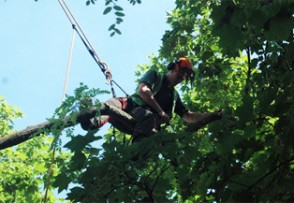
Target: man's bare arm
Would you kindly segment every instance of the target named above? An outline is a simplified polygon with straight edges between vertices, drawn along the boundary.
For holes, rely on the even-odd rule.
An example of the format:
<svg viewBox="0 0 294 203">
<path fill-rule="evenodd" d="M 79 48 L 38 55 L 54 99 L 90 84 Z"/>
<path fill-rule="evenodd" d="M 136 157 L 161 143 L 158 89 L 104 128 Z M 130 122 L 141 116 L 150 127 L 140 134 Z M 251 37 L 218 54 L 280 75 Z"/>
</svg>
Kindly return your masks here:
<svg viewBox="0 0 294 203">
<path fill-rule="evenodd" d="M 139 84 L 138 91 L 139 96 L 140 96 L 145 103 L 146 103 L 153 109 L 158 113 L 164 123 L 169 123 L 170 120 L 169 119 L 168 115 L 165 113 L 157 102 L 151 90 L 147 84 L 143 82 Z"/>
<path fill-rule="evenodd" d="M 183 118 L 183 120 L 189 124 L 196 123 L 200 121 L 213 120 L 217 120 L 221 118 L 222 114 L 222 110 L 218 110 L 214 112 L 205 113 L 201 114 L 194 112 L 189 111 L 184 114 L 182 118 Z"/>
</svg>

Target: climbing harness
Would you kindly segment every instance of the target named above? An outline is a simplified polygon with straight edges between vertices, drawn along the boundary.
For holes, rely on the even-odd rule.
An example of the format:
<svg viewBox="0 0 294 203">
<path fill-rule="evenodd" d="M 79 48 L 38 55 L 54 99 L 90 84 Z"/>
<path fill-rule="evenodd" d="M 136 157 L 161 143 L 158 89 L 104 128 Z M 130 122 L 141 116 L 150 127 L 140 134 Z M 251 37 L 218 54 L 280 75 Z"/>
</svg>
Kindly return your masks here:
<svg viewBox="0 0 294 203">
<path fill-rule="evenodd" d="M 81 28 L 79 24 L 70 10 L 65 1 L 66 0 L 58 0 L 61 6 L 67 17 L 72 25 L 72 29 L 76 32 L 87 49 L 92 57 L 99 67 L 106 78 L 106 83 L 109 84 L 110 84 L 113 97 L 115 98 L 116 96 L 113 85 L 114 84 L 127 96 L 129 96 L 123 88 L 115 82 L 112 78 L 112 74 L 107 64 L 102 61 L 102 60 L 97 54 L 94 48 L 90 42 L 88 38 L 85 34 Z"/>
<path fill-rule="evenodd" d="M 155 96 L 159 91 L 162 86 L 164 76 L 166 76 L 162 73 L 158 73 L 155 83 L 151 87 L 153 95 Z M 136 94 L 132 95 L 131 97 L 133 101 L 134 102 L 138 105 L 140 106 L 144 106 L 145 104 L 145 103 L 140 97 L 137 90 Z M 176 102 L 179 96 L 176 90 L 173 90 L 173 100 L 172 109 L 172 113 L 174 113 L 175 109 Z"/>
</svg>

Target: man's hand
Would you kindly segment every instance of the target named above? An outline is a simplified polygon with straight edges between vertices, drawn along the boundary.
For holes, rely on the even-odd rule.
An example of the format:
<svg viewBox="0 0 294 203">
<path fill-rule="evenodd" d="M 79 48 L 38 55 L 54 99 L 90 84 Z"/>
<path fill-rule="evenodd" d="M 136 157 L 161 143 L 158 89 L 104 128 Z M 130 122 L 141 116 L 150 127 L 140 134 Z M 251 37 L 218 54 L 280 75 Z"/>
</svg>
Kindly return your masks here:
<svg viewBox="0 0 294 203">
<path fill-rule="evenodd" d="M 222 118 L 223 112 L 223 110 L 221 109 L 217 110 L 212 114 L 214 114 L 214 118 L 218 120 Z"/>
<path fill-rule="evenodd" d="M 170 119 L 168 115 L 163 111 L 162 110 L 159 114 L 160 117 L 162 122 L 168 124 L 170 123 Z"/>
</svg>

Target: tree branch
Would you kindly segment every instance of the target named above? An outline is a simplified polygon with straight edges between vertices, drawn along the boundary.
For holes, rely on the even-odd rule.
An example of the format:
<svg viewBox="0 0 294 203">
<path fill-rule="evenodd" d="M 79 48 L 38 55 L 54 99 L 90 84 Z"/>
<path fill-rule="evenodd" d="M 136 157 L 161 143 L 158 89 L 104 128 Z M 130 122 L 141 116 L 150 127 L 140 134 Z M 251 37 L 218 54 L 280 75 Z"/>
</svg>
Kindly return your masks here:
<svg viewBox="0 0 294 203">
<path fill-rule="evenodd" d="M 249 46 L 246 50 L 247 55 L 248 65 L 247 76 L 246 83 L 245 92 L 247 96 L 249 93 L 250 87 L 249 89 L 249 84 L 251 76 L 251 71 L 252 73 L 251 66 L 251 51 Z"/>
<path fill-rule="evenodd" d="M 22 130 L 13 133 L 9 135 L 5 135 L 0 138 L 0 150 L 8 148 L 17 145 L 43 133 L 49 131 L 54 128 L 57 128 L 62 130 L 69 127 L 73 126 L 86 120 L 97 116 L 98 115 L 108 115 L 117 118 L 125 126 L 129 129 L 133 129 L 136 123 L 133 117 L 124 111 L 106 104 L 105 103 L 101 103 L 99 108 L 94 106 L 81 111 L 77 112 L 77 116 L 75 120 L 73 115 L 66 116 L 64 119 L 50 120 L 33 126 L 29 126 Z M 209 123 L 220 119 L 220 117 L 216 115 L 212 114 L 211 116 L 203 120 L 189 126 L 185 131 L 191 132 L 195 132 Z"/>
<path fill-rule="evenodd" d="M 151 191 L 153 192 L 158 182 L 160 177 L 173 165 L 168 165 L 167 167 L 163 168 L 159 174 L 158 176 L 157 174 L 157 176 L 152 187 Z"/>
<path fill-rule="evenodd" d="M 72 115 L 67 116 L 63 119 L 51 120 L 32 126 L 30 126 L 24 129 L 5 136 L 0 138 L 0 150 L 17 145 L 43 133 L 50 130 L 55 127 L 60 127 L 63 129 L 77 124 L 87 119 L 91 119 L 99 114 L 99 112 L 107 113 L 107 114 L 115 117 L 119 117 L 125 121 L 128 121 L 130 126 L 134 124 L 134 119 L 130 115 L 125 112 L 121 110 L 116 109 L 106 104 L 101 104 L 100 108 L 95 107 L 91 107 L 76 113 L 78 118 L 74 119 Z"/>
<path fill-rule="evenodd" d="M 290 163 L 294 161 L 294 157 L 292 157 L 292 158 L 288 160 L 283 162 L 272 169 L 260 178 L 246 190 L 250 191 L 251 190 L 257 185 L 261 182 L 268 176 L 274 172 L 281 167 Z"/>
</svg>

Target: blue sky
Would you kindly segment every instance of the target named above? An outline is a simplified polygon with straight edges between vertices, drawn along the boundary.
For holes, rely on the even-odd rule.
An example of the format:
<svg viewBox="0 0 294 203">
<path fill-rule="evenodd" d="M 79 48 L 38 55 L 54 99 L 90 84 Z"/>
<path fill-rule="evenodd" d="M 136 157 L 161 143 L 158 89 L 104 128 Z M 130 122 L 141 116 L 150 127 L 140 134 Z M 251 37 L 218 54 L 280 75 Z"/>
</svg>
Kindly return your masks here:
<svg viewBox="0 0 294 203">
<path fill-rule="evenodd" d="M 31 125 L 39 124 L 52 116 L 54 111 L 61 103 L 66 70 L 71 41 L 72 31 L 71 25 L 60 6 L 57 0 L 40 0 L 36 2 L 32 0 L 6 0 L 0 2 L 0 10 L 1 16 L 0 21 L 1 27 L 0 38 L 1 42 L 0 51 L 0 95 L 11 105 L 16 106 L 24 113 L 24 117 L 15 121 L 15 129 L 19 130 Z M 161 44 L 161 39 L 165 30 L 170 28 L 166 23 L 166 11 L 172 10 L 175 1 L 167 0 L 144 0 L 141 4 L 133 6 L 124 1 L 119 4 L 125 11 L 124 21 L 120 27 L 123 35 L 109 36 L 108 27 L 114 22 L 115 16 L 111 14 L 103 16 L 104 1 L 97 1 L 96 5 L 86 6 L 85 0 L 77 1 L 68 0 L 67 3 L 81 26 L 95 48 L 97 53 L 109 66 L 113 74 L 113 79 L 118 83 L 130 94 L 135 90 L 135 74 L 136 66 L 140 64 L 149 64 L 149 57 L 152 53 L 156 54 Z M 110 90 L 99 68 L 91 57 L 79 38 L 75 34 L 75 42 L 71 64 L 71 69 L 69 77 L 67 94 L 72 95 L 74 89 L 78 87 L 81 82 L 91 87 L 97 87 L 101 89 Z M 120 90 L 116 89 L 117 96 L 125 96 Z M 106 95 L 100 98 L 102 102 L 112 95 Z"/>
<path fill-rule="evenodd" d="M 0 94 L 10 105 L 17 106 L 24 114 L 23 118 L 15 120 L 15 130 L 21 130 L 28 126 L 39 124 L 52 116 L 54 111 L 61 103 L 68 58 L 71 43 L 72 29 L 71 25 L 60 6 L 57 0 L 40 0 L 36 2 L 32 0 L 4 0 L 0 2 L 1 23 L 0 40 Z M 126 16 L 120 27 L 122 34 L 111 38 L 107 28 L 114 22 L 115 16 L 111 14 L 106 16 L 102 15 L 104 8 L 103 1 L 97 1 L 96 5 L 86 6 L 85 0 L 75 1 L 67 0 L 68 5 L 91 42 L 100 58 L 108 64 L 113 74 L 113 79 L 118 83 L 130 94 L 135 90 L 135 76 L 136 66 L 140 64 L 149 64 L 148 58 L 152 53 L 156 54 L 161 44 L 161 39 L 165 30 L 170 28 L 166 23 L 166 11 L 172 10 L 175 1 L 167 0 L 143 0 L 142 4 L 133 6 L 124 1 L 120 5 L 124 8 Z M 105 79 L 99 68 L 90 55 L 76 33 L 69 77 L 67 94 L 72 95 L 74 89 L 78 87 L 81 82 L 92 88 L 97 87 L 101 89 L 110 90 L 109 86 L 105 84 Z M 100 98 L 101 102 L 107 100 L 112 95 L 105 95 Z M 108 125 L 98 132 L 101 136 L 108 129 Z M 124 96 L 123 92 L 116 88 L 117 96 Z M 59 195 L 64 198 L 64 192 Z M 77 126 L 77 131 L 82 130 Z M 63 136 L 63 145 L 65 139 Z"/>
</svg>

